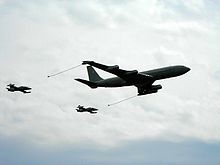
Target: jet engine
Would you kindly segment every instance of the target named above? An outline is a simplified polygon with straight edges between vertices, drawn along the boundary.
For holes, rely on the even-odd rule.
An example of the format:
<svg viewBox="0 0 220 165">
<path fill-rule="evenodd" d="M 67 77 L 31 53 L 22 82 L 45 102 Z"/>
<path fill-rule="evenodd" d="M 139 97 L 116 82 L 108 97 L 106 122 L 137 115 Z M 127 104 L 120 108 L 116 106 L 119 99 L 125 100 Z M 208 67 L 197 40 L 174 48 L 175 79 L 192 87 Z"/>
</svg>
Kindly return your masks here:
<svg viewBox="0 0 220 165">
<path fill-rule="evenodd" d="M 94 63 L 94 61 L 84 61 L 83 60 L 82 65 Z"/>
<path fill-rule="evenodd" d="M 138 90 L 138 96 L 143 95 L 155 93 L 157 93 L 159 89 L 162 89 L 162 86 L 160 85 L 153 85 L 148 89 L 146 89 Z"/>
<path fill-rule="evenodd" d="M 146 94 L 157 93 L 159 91 L 155 89 L 151 89 L 147 91 Z"/>
<path fill-rule="evenodd" d="M 130 71 L 124 74 L 124 76 L 126 76 L 137 75 L 138 73 L 138 71 L 137 70 L 133 70 L 131 71 Z"/>
<path fill-rule="evenodd" d="M 152 85 L 150 89 L 153 90 L 157 90 L 162 89 L 162 86 L 160 85 Z"/>
<path fill-rule="evenodd" d="M 113 65 L 115 66 L 107 66 L 109 67 L 105 70 L 108 71 L 112 71 L 120 69 L 119 68 L 119 66 L 117 65 Z"/>
</svg>

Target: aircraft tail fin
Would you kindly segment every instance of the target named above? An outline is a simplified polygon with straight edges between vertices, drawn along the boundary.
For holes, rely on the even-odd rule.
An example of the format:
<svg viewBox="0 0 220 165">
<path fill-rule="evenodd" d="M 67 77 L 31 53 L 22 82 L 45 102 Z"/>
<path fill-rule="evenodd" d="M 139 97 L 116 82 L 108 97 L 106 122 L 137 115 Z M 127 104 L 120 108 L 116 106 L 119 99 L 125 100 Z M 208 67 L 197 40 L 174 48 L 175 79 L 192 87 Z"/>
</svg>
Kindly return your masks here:
<svg viewBox="0 0 220 165">
<path fill-rule="evenodd" d="M 98 74 L 92 66 L 87 66 L 87 68 L 89 79 L 91 82 L 96 82 L 102 80 L 103 80 Z"/>
<path fill-rule="evenodd" d="M 97 84 L 94 82 L 89 81 L 82 79 L 75 79 L 75 80 L 87 85 L 91 88 L 97 88 Z"/>
</svg>

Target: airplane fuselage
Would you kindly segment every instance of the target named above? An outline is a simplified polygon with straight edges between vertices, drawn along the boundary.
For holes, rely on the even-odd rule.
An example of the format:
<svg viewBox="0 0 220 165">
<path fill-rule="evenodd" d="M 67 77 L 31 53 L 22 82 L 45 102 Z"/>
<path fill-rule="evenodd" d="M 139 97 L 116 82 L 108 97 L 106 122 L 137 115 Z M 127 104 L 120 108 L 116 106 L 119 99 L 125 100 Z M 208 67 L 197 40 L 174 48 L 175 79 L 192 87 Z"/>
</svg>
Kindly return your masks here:
<svg viewBox="0 0 220 165">
<path fill-rule="evenodd" d="M 139 72 L 139 73 L 144 75 L 148 75 L 152 76 L 152 80 L 151 83 L 155 82 L 153 81 L 169 78 L 179 76 L 184 74 L 190 70 L 189 68 L 184 66 L 178 65 L 174 66 L 164 67 L 163 68 L 155 69 L 147 71 Z M 136 85 L 140 83 L 143 84 L 143 81 L 141 80 L 139 80 L 134 77 L 130 83 L 127 81 L 126 81 L 119 77 L 111 77 L 113 78 L 104 79 L 96 82 L 98 88 L 99 87 L 120 87 L 125 86 Z M 145 82 L 148 83 L 150 82 Z"/>
</svg>

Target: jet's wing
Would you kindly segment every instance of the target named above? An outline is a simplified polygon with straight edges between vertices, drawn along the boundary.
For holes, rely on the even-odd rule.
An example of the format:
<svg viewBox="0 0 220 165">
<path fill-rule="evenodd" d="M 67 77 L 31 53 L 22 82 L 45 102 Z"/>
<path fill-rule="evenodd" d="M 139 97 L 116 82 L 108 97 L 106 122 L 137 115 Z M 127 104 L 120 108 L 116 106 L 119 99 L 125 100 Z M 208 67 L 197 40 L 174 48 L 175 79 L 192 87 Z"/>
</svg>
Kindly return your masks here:
<svg viewBox="0 0 220 165">
<path fill-rule="evenodd" d="M 90 107 L 86 108 L 87 111 L 97 111 L 98 109 Z"/>
<path fill-rule="evenodd" d="M 102 70 L 113 74 L 123 79 L 128 82 L 133 82 L 135 80 L 137 82 L 148 81 L 152 81 L 153 79 L 154 78 L 150 75 L 142 74 L 143 73 L 138 73 L 138 71 L 136 70 L 129 71 L 127 70 L 119 69 L 119 66 L 118 65 L 110 66 L 105 65 L 97 63 L 93 61 L 83 61 L 83 65 L 87 64 L 93 66 Z"/>
<path fill-rule="evenodd" d="M 88 107 L 87 110 L 92 111 L 97 111 L 98 109 L 90 107 Z"/>
<path fill-rule="evenodd" d="M 24 86 L 17 87 L 21 90 L 30 90 L 31 88 L 25 86 Z"/>
</svg>

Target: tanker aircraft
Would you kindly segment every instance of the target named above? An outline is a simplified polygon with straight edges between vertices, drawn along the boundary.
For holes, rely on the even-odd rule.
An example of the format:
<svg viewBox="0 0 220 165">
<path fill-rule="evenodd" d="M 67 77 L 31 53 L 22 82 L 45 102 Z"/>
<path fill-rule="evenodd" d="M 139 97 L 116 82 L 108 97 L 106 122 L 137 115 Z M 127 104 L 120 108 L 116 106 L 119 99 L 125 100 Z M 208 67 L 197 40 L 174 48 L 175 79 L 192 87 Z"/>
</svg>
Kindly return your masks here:
<svg viewBox="0 0 220 165">
<path fill-rule="evenodd" d="M 153 83 L 157 80 L 159 80 L 178 76 L 182 75 L 191 70 L 187 67 L 182 65 L 178 65 L 165 67 L 146 71 L 140 72 L 136 70 L 126 70 L 120 69 L 118 65 L 110 66 L 105 65 L 91 61 L 84 61 L 83 60 L 82 65 L 90 65 L 87 68 L 89 78 L 89 82 L 88 80 L 80 79 L 81 78 L 74 79 L 82 83 L 87 85 L 92 88 L 103 87 L 118 87 L 129 86 L 133 86 L 137 87 L 138 95 L 138 96 L 143 95 L 155 93 L 157 93 L 159 89 L 163 89 L 161 85 L 153 85 Z M 104 79 L 100 77 L 93 67 L 95 67 L 102 70 L 115 75 L 118 76 L 112 78 Z"/>
</svg>

